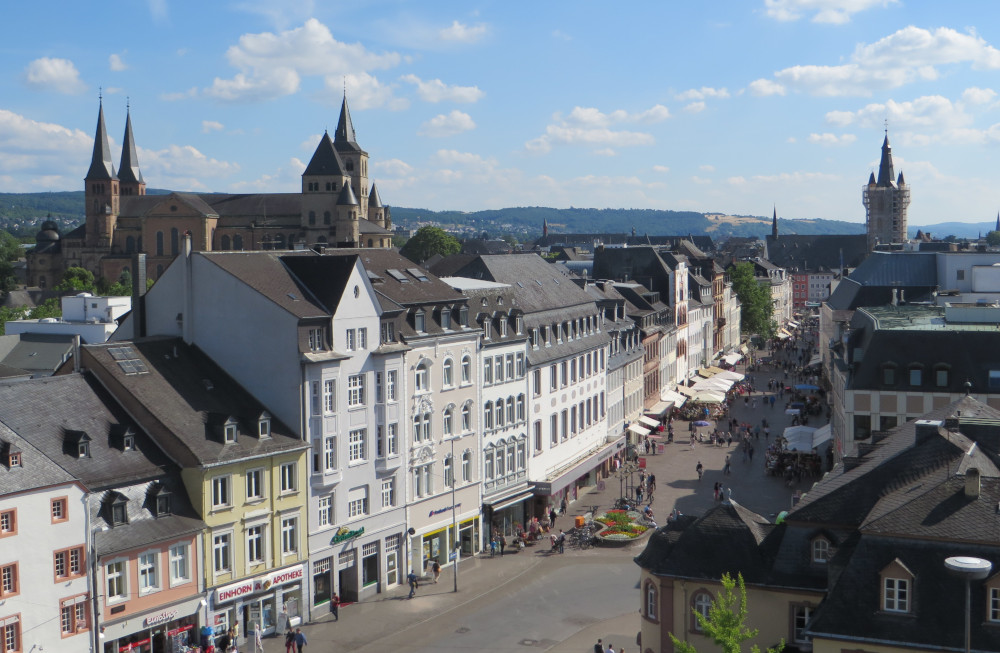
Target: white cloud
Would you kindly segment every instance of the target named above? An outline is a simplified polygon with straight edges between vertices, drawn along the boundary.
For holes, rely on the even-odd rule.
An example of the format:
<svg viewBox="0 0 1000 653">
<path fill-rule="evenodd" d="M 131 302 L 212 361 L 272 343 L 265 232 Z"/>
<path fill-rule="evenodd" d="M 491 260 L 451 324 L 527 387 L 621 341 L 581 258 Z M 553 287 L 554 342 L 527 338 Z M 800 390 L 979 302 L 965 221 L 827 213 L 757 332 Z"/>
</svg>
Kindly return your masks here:
<svg viewBox="0 0 1000 653">
<path fill-rule="evenodd" d="M 661 165 L 654 165 L 653 170 L 658 173 L 669 173 L 670 169 L 669 167 Z"/>
<path fill-rule="evenodd" d="M 196 97 L 198 93 L 197 87 L 193 87 L 185 91 L 166 93 L 160 94 L 159 98 L 164 101 L 177 101 Z"/>
<path fill-rule="evenodd" d="M 431 137 L 444 137 L 453 135 L 474 129 L 476 125 L 470 116 L 462 111 L 454 110 L 448 114 L 441 114 L 424 123 L 418 133 L 421 135 Z"/>
<path fill-rule="evenodd" d="M 202 133 L 209 133 L 213 131 L 220 131 L 224 129 L 224 125 L 218 121 L 202 120 Z"/>
<path fill-rule="evenodd" d="M 750 91 L 753 95 L 762 97 L 774 95 L 785 95 L 786 91 L 784 86 L 774 81 L 762 78 L 751 82 L 748 86 Z"/>
<path fill-rule="evenodd" d="M 468 103 L 476 102 L 484 96 L 484 92 L 475 86 L 451 86 L 447 85 L 439 79 L 424 81 L 411 73 L 400 78 L 404 81 L 415 85 L 420 98 L 425 101 L 435 103 L 445 101 Z"/>
<path fill-rule="evenodd" d="M 684 107 L 684 111 L 691 113 L 698 113 L 702 111 L 706 108 L 705 102 L 701 101 L 697 101 L 689 104 Z"/>
<path fill-rule="evenodd" d="M 408 164 L 399 159 L 389 159 L 385 161 L 372 163 L 372 169 L 382 174 L 393 177 L 401 177 L 409 175 L 413 173 L 414 168 Z"/>
<path fill-rule="evenodd" d="M 445 41 L 449 41 L 467 43 L 473 43 L 480 40 L 487 33 L 487 28 L 485 24 L 479 24 L 472 26 L 465 25 L 456 20 L 449 27 L 441 29 L 438 33 L 439 38 Z"/>
<path fill-rule="evenodd" d="M 741 186 L 746 185 L 747 181 L 744 176 L 735 176 L 729 177 L 726 181 L 731 185 L 736 186 Z"/>
<path fill-rule="evenodd" d="M 363 109 L 377 107 L 383 107 L 395 111 L 408 108 L 410 102 L 406 99 L 393 97 L 393 88 L 383 84 L 375 77 L 367 73 L 353 74 L 342 75 L 344 76 L 330 75 L 324 78 L 325 94 L 329 102 L 338 107 L 342 99 L 343 88 L 346 83 L 351 109 Z"/>
<path fill-rule="evenodd" d="M 117 72 L 126 70 L 128 67 L 125 63 L 121 55 L 114 53 L 109 56 L 109 67 L 111 71 L 115 71 Z"/>
<path fill-rule="evenodd" d="M 555 123 L 547 126 L 544 134 L 526 143 L 525 147 L 528 151 L 540 154 L 550 152 L 554 144 L 579 144 L 623 147 L 643 145 L 650 145 L 656 141 L 650 133 L 630 131 L 616 131 L 610 127 L 620 123 L 654 123 L 662 121 L 670 117 L 669 109 L 658 104 L 646 110 L 634 114 L 620 109 L 606 114 L 593 107 L 575 107 L 565 119 L 557 112 L 553 117 Z"/>
<path fill-rule="evenodd" d="M 242 35 L 237 44 L 227 50 L 226 57 L 229 63 L 240 71 L 230 79 L 216 78 L 211 87 L 204 90 L 207 95 L 224 101 L 261 100 L 272 99 L 298 92 L 302 76 L 323 76 L 327 87 L 331 87 L 331 79 L 337 80 L 339 88 L 344 75 L 371 78 L 369 70 L 390 68 L 399 64 L 403 58 L 397 53 L 375 54 L 359 43 L 349 44 L 335 40 L 327 27 L 314 18 L 309 18 L 302 27 L 284 31 Z M 382 102 L 388 102 L 390 91 L 379 96 Z"/>
<path fill-rule="evenodd" d="M 811 133 L 807 138 L 807 142 L 824 145 L 844 145 L 852 143 L 856 141 L 856 136 L 853 134 L 843 134 L 839 136 L 832 133 Z"/>
<path fill-rule="evenodd" d="M 89 154 L 93 144 L 93 137 L 78 129 L 70 129 L 57 124 L 36 121 L 7 110 L 0 109 L 0 170 L 9 170 L 21 173 L 74 174 L 79 177 L 81 162 L 89 160 Z M 73 182 L 73 188 L 79 183 Z"/>
<path fill-rule="evenodd" d="M 997 95 L 997 93 L 991 89 L 986 89 L 975 87 L 970 87 L 962 93 L 962 100 L 967 103 L 976 105 L 990 103 Z"/>
<path fill-rule="evenodd" d="M 715 167 L 709 164 L 699 165 L 699 170 L 703 172 L 713 172 L 715 171 Z"/>
<path fill-rule="evenodd" d="M 878 6 L 886 7 L 891 4 L 896 4 L 899 0 L 765 0 L 766 14 L 770 17 L 780 21 L 795 21 L 807 14 L 811 14 L 813 22 L 821 23 L 842 24 L 850 21 L 851 15 Z"/>
<path fill-rule="evenodd" d="M 826 117 L 828 122 L 841 126 L 855 124 L 864 128 L 881 129 L 886 119 L 901 142 L 918 142 L 910 139 L 936 139 L 948 134 L 956 134 L 955 130 L 968 128 L 973 123 L 973 118 L 963 110 L 961 105 L 939 95 L 919 97 L 911 101 L 901 102 L 890 100 L 885 103 L 872 103 L 854 112 L 845 111 L 829 112 Z M 920 130 L 922 134 L 917 134 L 912 130 Z"/>
<path fill-rule="evenodd" d="M 146 0 L 151 14 L 154 19 L 159 21 L 167 19 L 167 0 Z"/>
<path fill-rule="evenodd" d="M 297 0 L 293 2 L 276 2 L 272 0 L 243 0 L 235 5 L 237 9 L 261 16 L 277 28 L 284 29 L 291 25 L 299 23 L 314 15 L 315 11 L 315 4 L 313 0 Z"/>
<path fill-rule="evenodd" d="M 691 176 L 690 179 L 693 183 L 701 185 L 708 185 L 712 183 L 710 179 L 705 178 L 698 176 Z"/>
<path fill-rule="evenodd" d="M 729 91 L 725 88 L 720 88 L 702 87 L 699 89 L 690 89 L 676 95 L 676 99 L 683 101 L 692 100 L 717 99 L 725 99 L 730 97 Z"/>
<path fill-rule="evenodd" d="M 611 157 L 617 156 L 617 152 L 611 148 L 604 148 L 600 149 L 594 150 L 593 154 L 598 156 Z"/>
<path fill-rule="evenodd" d="M 301 188 L 301 175 L 307 164 L 293 156 L 286 165 L 278 168 L 275 172 L 263 174 L 256 179 L 248 181 L 241 181 L 230 184 L 229 188 L 231 192 L 243 193 L 248 192 L 298 192 Z"/>
<path fill-rule="evenodd" d="M 818 96 L 870 95 L 873 91 L 893 89 L 918 80 L 936 80 L 939 76 L 938 66 L 967 64 L 974 70 L 1000 70 L 1000 51 L 989 44 L 974 32 L 962 33 L 946 27 L 929 30 L 908 26 L 874 43 L 857 45 L 848 63 L 833 66 L 823 65 L 796 65 L 774 73 L 774 80 L 757 80 L 750 85 L 752 91 L 758 94 L 771 82 L 779 87 L 784 87 Z"/>
<path fill-rule="evenodd" d="M 25 80 L 28 85 L 41 89 L 67 94 L 77 94 L 83 92 L 87 86 L 79 79 L 79 72 L 71 60 L 66 59 L 43 57 L 30 62 L 25 71 Z"/>
<path fill-rule="evenodd" d="M 849 111 L 829 111 L 825 117 L 827 122 L 837 126 L 846 126 L 850 124 L 854 121 L 854 113 Z"/>
<path fill-rule="evenodd" d="M 238 172 L 241 167 L 237 164 L 208 157 L 192 146 L 186 145 L 170 145 L 165 148 L 157 150 L 139 148 L 138 156 L 145 176 L 157 179 L 157 183 L 169 188 L 179 189 L 208 189 L 203 179 L 222 179 Z"/>
</svg>

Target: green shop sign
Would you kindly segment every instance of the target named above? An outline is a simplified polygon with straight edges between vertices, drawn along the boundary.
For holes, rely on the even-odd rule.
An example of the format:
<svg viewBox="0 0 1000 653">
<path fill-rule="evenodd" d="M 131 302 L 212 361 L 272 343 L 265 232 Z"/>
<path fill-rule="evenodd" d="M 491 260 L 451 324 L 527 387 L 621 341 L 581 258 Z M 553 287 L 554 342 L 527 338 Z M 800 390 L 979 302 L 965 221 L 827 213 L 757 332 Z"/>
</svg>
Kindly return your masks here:
<svg viewBox="0 0 1000 653">
<path fill-rule="evenodd" d="M 345 527 L 341 527 L 333 537 L 331 540 L 331 544 L 335 544 L 355 538 L 364 534 L 364 526 L 356 530 L 350 530 Z"/>
</svg>

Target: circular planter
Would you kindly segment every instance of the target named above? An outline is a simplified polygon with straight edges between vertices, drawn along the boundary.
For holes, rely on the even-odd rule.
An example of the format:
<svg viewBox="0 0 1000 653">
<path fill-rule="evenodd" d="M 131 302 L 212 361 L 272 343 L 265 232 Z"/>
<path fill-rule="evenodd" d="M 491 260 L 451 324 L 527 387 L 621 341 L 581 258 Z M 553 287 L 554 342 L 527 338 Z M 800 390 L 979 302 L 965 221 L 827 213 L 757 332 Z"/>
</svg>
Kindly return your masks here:
<svg viewBox="0 0 1000 653">
<path fill-rule="evenodd" d="M 641 514 L 635 511 L 612 510 L 597 516 L 594 521 L 601 523 L 604 527 L 595 534 L 595 543 L 601 546 L 616 547 L 627 547 L 643 539 L 651 529 L 644 523 Z"/>
</svg>

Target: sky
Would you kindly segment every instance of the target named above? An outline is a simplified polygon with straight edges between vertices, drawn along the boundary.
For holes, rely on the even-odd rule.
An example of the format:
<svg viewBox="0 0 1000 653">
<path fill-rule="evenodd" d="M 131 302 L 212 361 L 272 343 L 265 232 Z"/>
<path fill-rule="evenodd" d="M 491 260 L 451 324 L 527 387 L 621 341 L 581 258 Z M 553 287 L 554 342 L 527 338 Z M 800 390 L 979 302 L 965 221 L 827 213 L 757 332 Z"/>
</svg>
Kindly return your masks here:
<svg viewBox="0 0 1000 653">
<path fill-rule="evenodd" d="M 369 154 L 369 173 L 386 205 L 465 211 L 522 206 L 671 209 L 749 215 L 831 219 L 864 222 L 861 189 L 878 163 L 886 124 L 895 162 L 911 188 L 909 225 L 987 221 L 1000 210 L 997 177 L 1000 132 L 1000 6 L 979 0 L 757 0 L 593 2 L 589 0 L 539 2 L 360 0 L 351 3 L 271 0 L 54 2 L 8 5 L 0 56 L 0 192 L 81 190 L 91 155 L 100 95 L 117 164 L 129 104 L 140 167 L 149 187 L 206 192 L 293 192 L 325 128 L 334 131 L 345 89 L 359 143 Z"/>
</svg>

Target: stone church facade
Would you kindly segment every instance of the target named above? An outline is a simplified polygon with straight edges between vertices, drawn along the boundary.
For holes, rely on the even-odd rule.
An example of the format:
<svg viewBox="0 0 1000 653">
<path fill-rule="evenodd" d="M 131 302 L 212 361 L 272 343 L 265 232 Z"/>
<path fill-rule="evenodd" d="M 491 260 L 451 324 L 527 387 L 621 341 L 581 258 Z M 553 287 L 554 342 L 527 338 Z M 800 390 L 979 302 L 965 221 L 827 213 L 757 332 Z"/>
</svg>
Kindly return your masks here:
<svg viewBox="0 0 1000 653">
<path fill-rule="evenodd" d="M 227 194 L 175 192 L 163 195 L 146 195 L 146 184 L 139 167 L 130 115 L 127 119 L 118 171 L 113 164 L 101 105 L 99 111 L 92 160 L 85 179 L 86 220 L 82 226 L 61 235 L 54 223 L 46 222 L 36 237 L 36 247 L 27 254 L 28 286 L 45 288 L 57 284 L 68 267 L 82 267 L 114 283 L 126 270 L 132 275 L 133 254 L 145 253 L 147 279 L 157 279 L 181 249 L 184 233 L 191 233 L 194 251 L 242 251 L 340 247 L 390 248 L 392 239 L 390 210 L 381 200 L 374 183 L 369 184 L 368 153 L 358 145 L 345 96 L 334 137 L 325 132 L 302 176 L 300 193 Z"/>
</svg>

